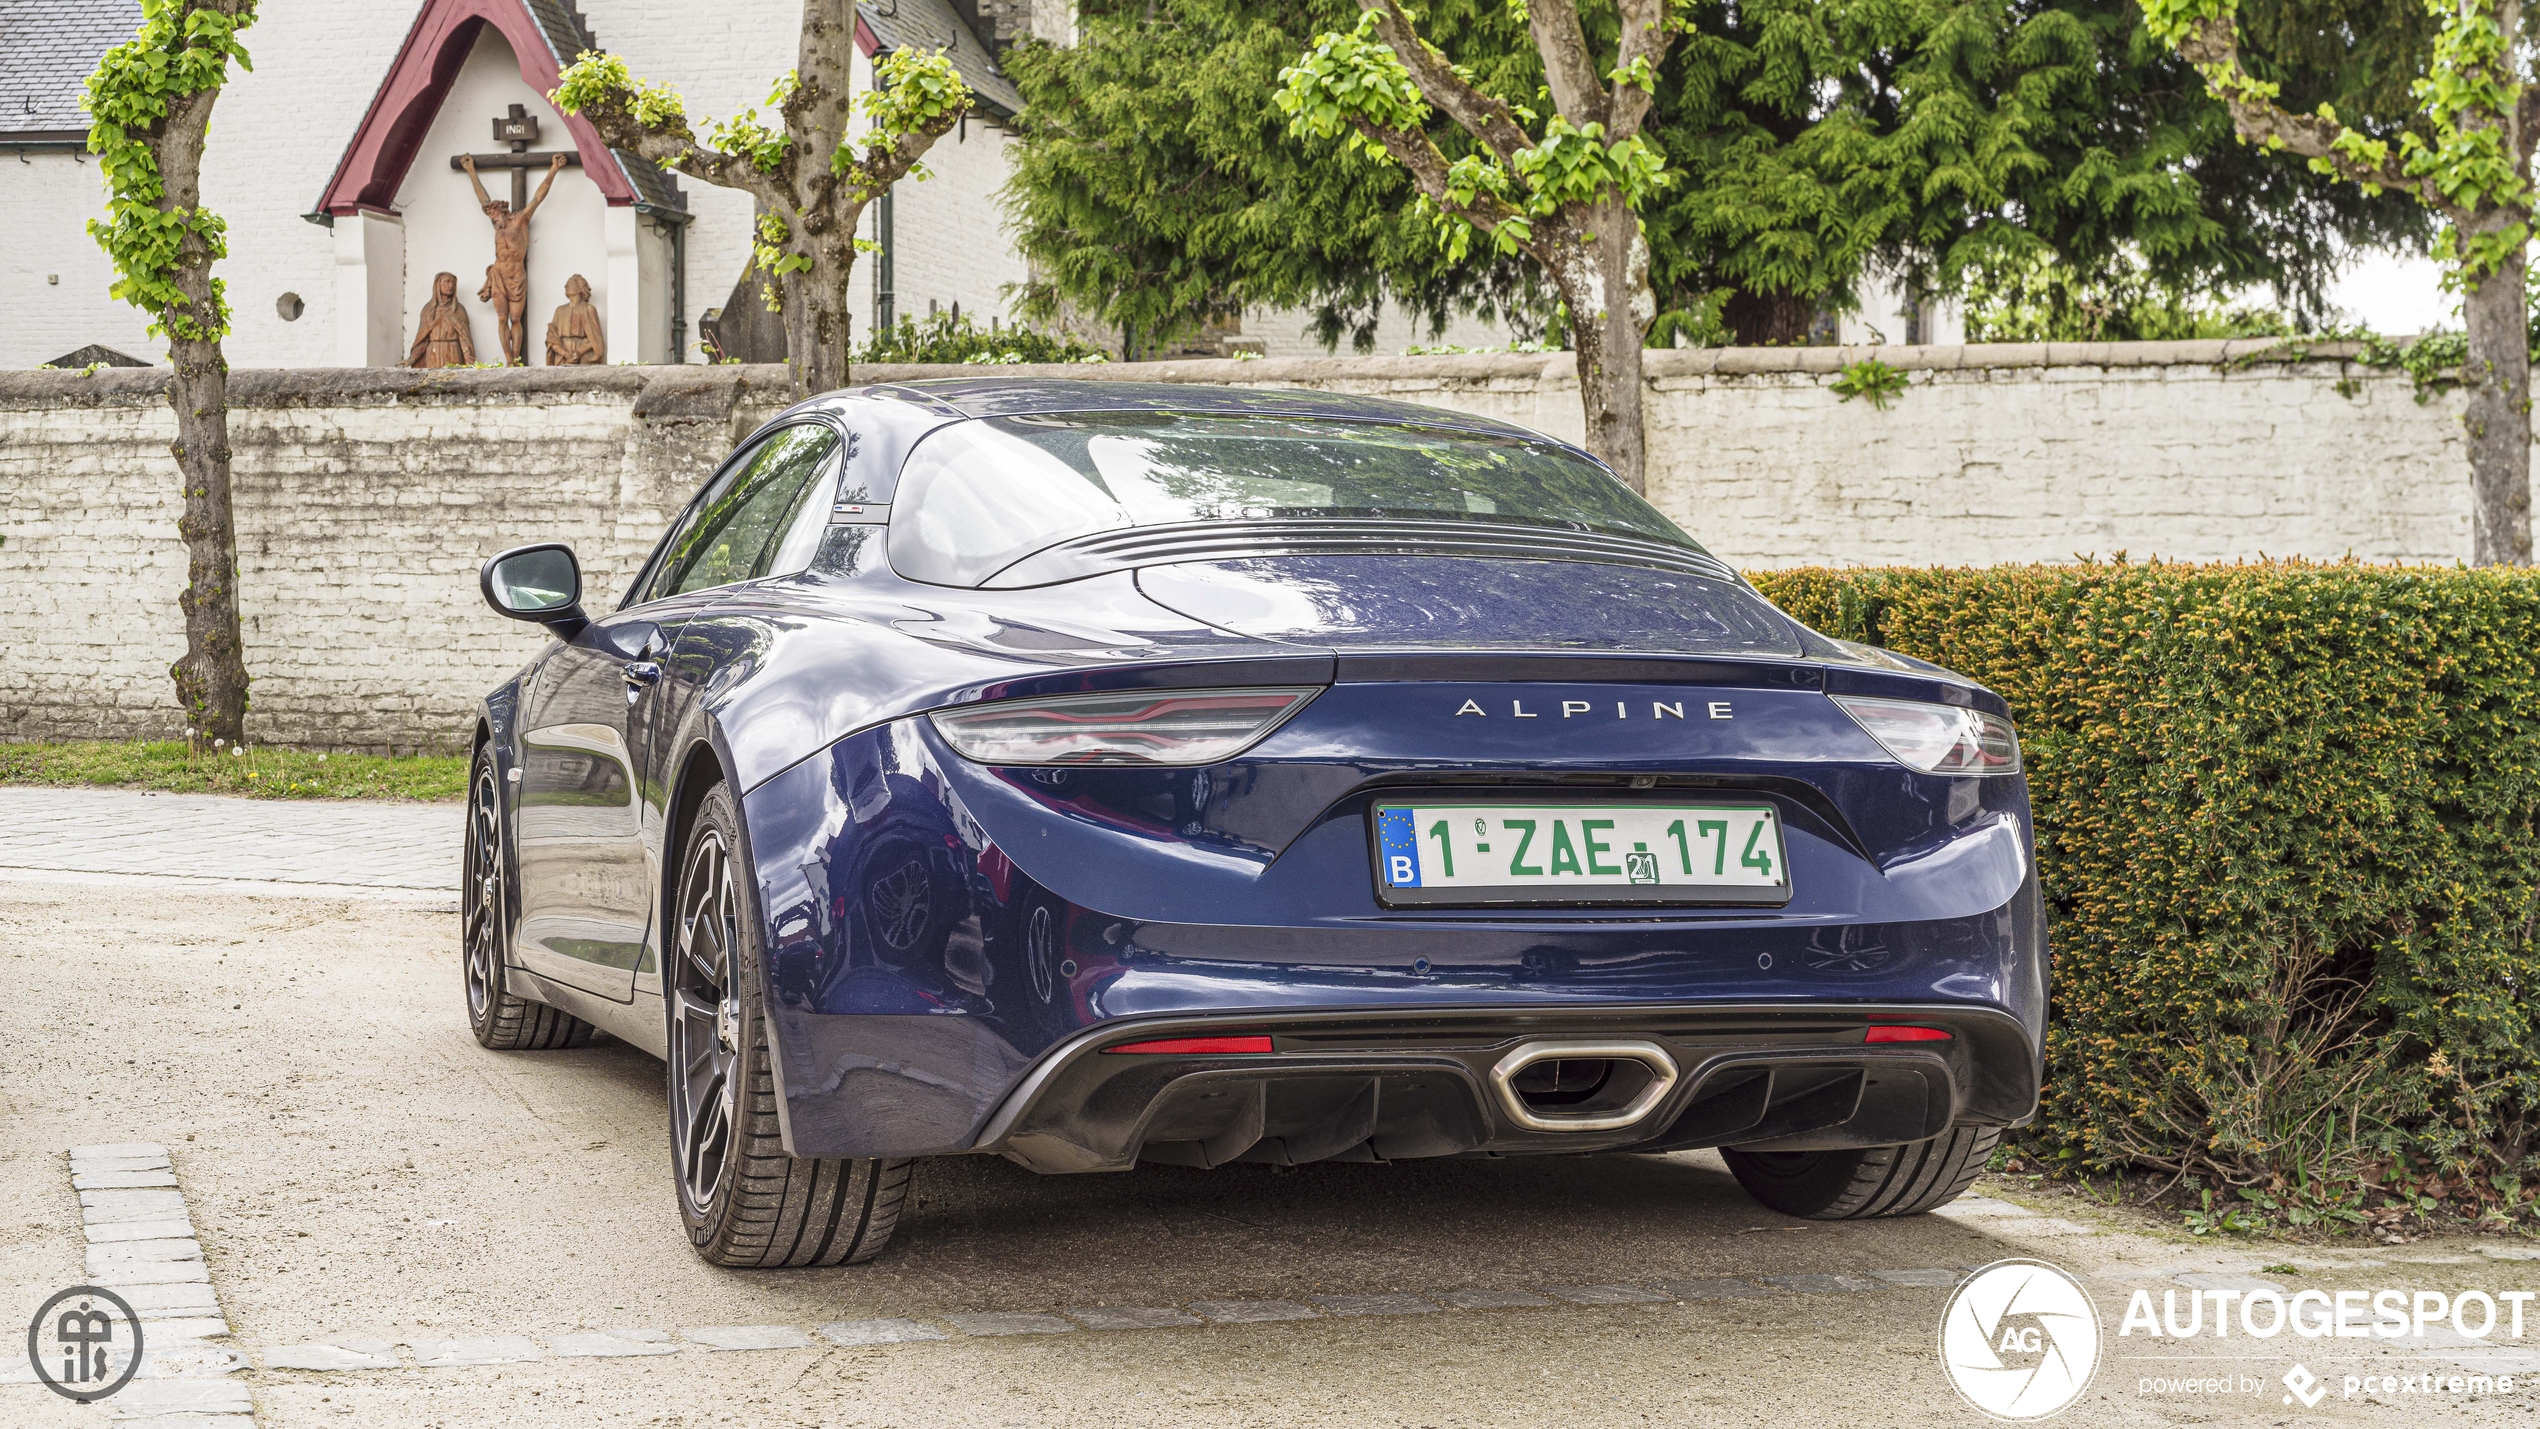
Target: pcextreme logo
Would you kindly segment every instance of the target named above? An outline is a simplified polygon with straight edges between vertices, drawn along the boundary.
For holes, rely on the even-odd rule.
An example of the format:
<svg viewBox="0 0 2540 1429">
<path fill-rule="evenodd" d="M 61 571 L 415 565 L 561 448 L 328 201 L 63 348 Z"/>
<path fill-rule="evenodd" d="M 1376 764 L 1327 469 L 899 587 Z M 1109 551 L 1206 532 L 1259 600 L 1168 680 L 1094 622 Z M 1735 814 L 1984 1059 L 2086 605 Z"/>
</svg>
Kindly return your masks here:
<svg viewBox="0 0 2540 1429">
<path fill-rule="evenodd" d="M 2084 1288 L 2064 1270 L 2036 1260 L 2010 1259 L 1985 1266 L 1958 1286 L 1944 1313 L 1939 1336 L 1939 1355 L 1952 1384 L 1971 1407 L 1995 1419 L 2017 1422 L 2041 1420 L 2069 1406 L 2088 1386 L 2101 1356 L 2099 1316 Z"/>
</svg>

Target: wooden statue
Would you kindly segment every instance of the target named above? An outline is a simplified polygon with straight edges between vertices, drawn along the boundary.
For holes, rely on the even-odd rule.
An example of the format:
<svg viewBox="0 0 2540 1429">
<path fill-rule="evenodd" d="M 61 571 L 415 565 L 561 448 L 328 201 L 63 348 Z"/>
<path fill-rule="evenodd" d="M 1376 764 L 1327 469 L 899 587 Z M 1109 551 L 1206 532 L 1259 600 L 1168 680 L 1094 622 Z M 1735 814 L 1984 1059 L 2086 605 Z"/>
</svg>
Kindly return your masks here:
<svg viewBox="0 0 2540 1429">
<path fill-rule="evenodd" d="M 432 297 L 417 319 L 414 345 L 404 365 L 410 368 L 436 368 L 474 365 L 475 359 L 469 315 L 457 296 L 457 278 L 450 272 L 436 274 Z"/>
<path fill-rule="evenodd" d="M 528 365 L 525 342 L 526 280 L 530 218 L 548 195 L 556 176 L 568 164 L 566 154 L 554 155 L 546 179 L 525 206 L 515 214 L 508 202 L 491 198 L 484 189 L 471 156 L 461 160 L 482 208 L 495 229 L 495 255 L 479 297 L 494 307 L 504 360 L 509 365 Z"/>
<path fill-rule="evenodd" d="M 604 364 L 606 360 L 606 344 L 600 316 L 590 302 L 591 290 L 587 280 L 579 273 L 569 278 L 565 286 L 569 301 L 556 309 L 546 330 L 546 365 L 553 366 Z"/>
</svg>

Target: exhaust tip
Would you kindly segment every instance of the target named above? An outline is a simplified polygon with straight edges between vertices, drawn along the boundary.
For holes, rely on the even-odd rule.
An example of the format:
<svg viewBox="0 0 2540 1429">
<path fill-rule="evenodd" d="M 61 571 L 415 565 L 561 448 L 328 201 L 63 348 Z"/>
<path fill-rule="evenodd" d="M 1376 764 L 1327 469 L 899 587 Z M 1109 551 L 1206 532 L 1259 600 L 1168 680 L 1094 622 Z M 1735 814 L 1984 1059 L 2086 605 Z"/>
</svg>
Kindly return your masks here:
<svg viewBox="0 0 2540 1429">
<path fill-rule="evenodd" d="M 1509 1118 L 1522 1127 L 1545 1132 L 1590 1132 L 1622 1129 L 1643 1120 L 1666 1096 L 1681 1075 L 1673 1056 L 1660 1044 L 1643 1040 L 1542 1039 L 1523 1043 L 1507 1052 L 1491 1070 L 1490 1082 Z"/>
</svg>

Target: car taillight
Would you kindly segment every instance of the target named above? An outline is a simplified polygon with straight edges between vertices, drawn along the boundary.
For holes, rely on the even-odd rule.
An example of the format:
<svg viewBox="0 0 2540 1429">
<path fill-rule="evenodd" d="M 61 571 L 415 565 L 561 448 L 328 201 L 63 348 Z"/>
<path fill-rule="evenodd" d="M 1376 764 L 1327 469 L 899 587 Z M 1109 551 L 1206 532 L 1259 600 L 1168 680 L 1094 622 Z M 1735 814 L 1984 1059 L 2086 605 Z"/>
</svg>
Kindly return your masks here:
<svg viewBox="0 0 2540 1429">
<path fill-rule="evenodd" d="M 1238 689 L 1143 690 L 1010 701 L 934 713 L 931 717 L 937 730 L 964 758 L 990 765 L 1111 765 L 1186 766 L 1216 763 L 1232 757 L 1259 741 L 1320 691 L 1316 688 L 1242 688 Z"/>
<path fill-rule="evenodd" d="M 1997 715 L 1965 707 L 1861 696 L 1834 696 L 1835 701 L 1893 757 L 1912 768 L 1929 773 L 1972 774 L 2012 774 L 2021 770 L 2020 750 L 2013 724 Z"/>
<path fill-rule="evenodd" d="M 1107 1054 L 1270 1054 L 1274 1051 L 1271 1036 L 1255 1034 L 1228 1034 L 1165 1039 L 1117 1045 L 1103 1049 Z"/>
<path fill-rule="evenodd" d="M 1884 1044 L 1952 1040 L 1953 1034 L 1946 1030 L 1928 1027 L 1903 1025 L 1873 1025 L 1867 1029 L 1865 1043 Z"/>
</svg>

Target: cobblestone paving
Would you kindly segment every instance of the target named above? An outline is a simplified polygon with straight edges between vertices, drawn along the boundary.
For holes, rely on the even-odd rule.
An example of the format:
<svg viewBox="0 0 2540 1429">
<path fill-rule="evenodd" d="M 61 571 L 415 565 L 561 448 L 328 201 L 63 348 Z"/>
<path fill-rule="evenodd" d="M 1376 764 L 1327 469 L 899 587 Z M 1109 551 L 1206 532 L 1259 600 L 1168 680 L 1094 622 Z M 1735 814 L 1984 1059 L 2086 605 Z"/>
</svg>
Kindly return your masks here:
<svg viewBox="0 0 2540 1429">
<path fill-rule="evenodd" d="M 108 789 L 0 788 L 0 870 L 171 877 L 432 891 L 456 888 L 463 805 L 355 801 L 268 800 Z"/>
</svg>

